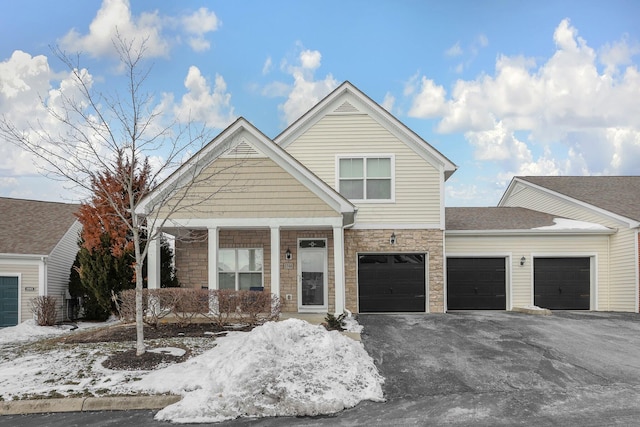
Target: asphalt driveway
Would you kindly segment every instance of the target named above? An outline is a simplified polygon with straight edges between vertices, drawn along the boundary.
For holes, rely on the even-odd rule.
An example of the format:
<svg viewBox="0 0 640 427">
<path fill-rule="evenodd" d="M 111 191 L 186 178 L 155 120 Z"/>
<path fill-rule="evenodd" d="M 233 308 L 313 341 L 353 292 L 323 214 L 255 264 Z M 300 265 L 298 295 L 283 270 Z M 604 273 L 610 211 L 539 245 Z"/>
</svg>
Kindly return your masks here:
<svg viewBox="0 0 640 427">
<path fill-rule="evenodd" d="M 327 425 L 358 426 L 416 425 L 421 426 L 491 426 L 500 425 L 573 426 L 638 425 L 640 421 L 640 316 L 636 314 L 577 312 L 557 312 L 547 317 L 505 312 L 459 312 L 442 315 L 360 315 L 360 321 L 365 327 L 363 343 L 385 377 L 386 403 L 363 402 L 356 407 L 331 416 L 294 418 L 241 419 L 216 425 L 303 426 Z M 154 421 L 152 411 L 131 411 L 127 412 L 55 414 L 8 417 L 1 419 L 17 426 L 44 425 L 52 427 L 73 426 L 166 426 L 171 424 Z"/>
<path fill-rule="evenodd" d="M 556 312 L 551 316 L 537 316 L 507 312 L 460 312 L 443 315 L 360 315 L 366 331 L 363 342 L 386 379 L 385 394 L 388 400 L 383 415 L 369 421 L 396 421 L 400 424 L 459 425 L 581 425 L 629 425 L 640 423 L 640 316 L 635 314 L 579 312 Z"/>
</svg>

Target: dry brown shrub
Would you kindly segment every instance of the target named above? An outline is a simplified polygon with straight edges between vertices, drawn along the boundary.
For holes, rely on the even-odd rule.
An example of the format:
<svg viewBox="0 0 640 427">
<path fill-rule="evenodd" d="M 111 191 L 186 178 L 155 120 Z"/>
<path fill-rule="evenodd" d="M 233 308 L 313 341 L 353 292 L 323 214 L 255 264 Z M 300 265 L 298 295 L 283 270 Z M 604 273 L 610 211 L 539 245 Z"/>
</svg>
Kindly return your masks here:
<svg viewBox="0 0 640 427">
<path fill-rule="evenodd" d="M 58 311 L 56 305 L 57 301 L 55 297 L 49 296 L 39 296 L 31 300 L 31 310 L 34 316 L 36 323 L 40 326 L 52 326 L 56 323 Z"/>
</svg>

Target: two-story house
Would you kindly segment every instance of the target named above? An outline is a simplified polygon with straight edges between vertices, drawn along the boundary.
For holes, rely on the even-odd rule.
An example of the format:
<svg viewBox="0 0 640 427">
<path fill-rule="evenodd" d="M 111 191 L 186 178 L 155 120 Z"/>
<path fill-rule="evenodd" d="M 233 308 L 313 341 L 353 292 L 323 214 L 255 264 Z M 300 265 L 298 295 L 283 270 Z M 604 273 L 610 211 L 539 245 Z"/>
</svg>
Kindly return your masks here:
<svg viewBox="0 0 640 427">
<path fill-rule="evenodd" d="M 441 313 L 449 310 L 480 309 L 504 310 L 535 305 L 553 309 L 639 311 L 640 177 L 516 177 L 496 208 L 444 208 L 444 185 L 457 166 L 351 84 L 346 81 L 273 140 L 241 117 L 187 161 L 147 197 L 139 213 L 167 219 L 162 230 L 176 236 L 176 265 L 183 287 L 217 289 L 263 289 L 281 297 L 285 312 L 406 312 Z M 159 247 L 157 241 L 150 247 L 148 284 L 159 288 Z"/>
<path fill-rule="evenodd" d="M 176 236 L 176 264 L 183 286 L 214 289 L 239 289 L 262 288 L 280 296 L 287 312 L 382 312 L 386 311 L 445 312 L 444 249 L 444 182 L 457 169 L 453 163 L 351 84 L 346 81 L 272 141 L 241 117 L 185 163 L 150 195 L 142 206 L 141 212 L 153 212 L 159 200 L 170 199 L 159 207 L 160 216 L 169 219 L 164 226 L 165 231 Z M 149 287 L 158 287 L 158 244 L 153 244 L 149 256 Z"/>
</svg>

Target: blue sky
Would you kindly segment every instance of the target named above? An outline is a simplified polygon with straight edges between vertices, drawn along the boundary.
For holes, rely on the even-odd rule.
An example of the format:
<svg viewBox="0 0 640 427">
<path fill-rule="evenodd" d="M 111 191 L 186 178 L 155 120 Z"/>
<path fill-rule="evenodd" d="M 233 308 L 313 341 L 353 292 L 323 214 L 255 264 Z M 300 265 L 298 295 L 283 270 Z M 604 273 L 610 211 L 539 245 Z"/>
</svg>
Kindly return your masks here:
<svg viewBox="0 0 640 427">
<path fill-rule="evenodd" d="M 18 2 L 0 1 L 0 113 L 21 127 L 38 116 L 36 104 L 64 86 L 66 68 L 51 54 L 50 45 L 57 45 L 69 52 L 82 51 L 82 59 L 97 88 L 115 88 L 121 83 L 109 45 L 115 28 L 128 37 L 149 36 L 148 58 L 154 65 L 147 89 L 174 115 L 188 110 L 210 126 L 215 135 L 238 116 L 243 116 L 272 138 L 340 83 L 348 79 L 460 167 L 448 181 L 446 199 L 448 206 L 494 206 L 513 175 L 640 175 L 640 25 L 640 2 L 632 1 L 332 1 L 183 1 L 177 2 L 64 0 L 59 2 L 24 0 Z M 39 176 L 30 157 L 6 141 L 0 141 L 0 196 L 66 201 L 71 197 L 62 184 Z"/>
</svg>

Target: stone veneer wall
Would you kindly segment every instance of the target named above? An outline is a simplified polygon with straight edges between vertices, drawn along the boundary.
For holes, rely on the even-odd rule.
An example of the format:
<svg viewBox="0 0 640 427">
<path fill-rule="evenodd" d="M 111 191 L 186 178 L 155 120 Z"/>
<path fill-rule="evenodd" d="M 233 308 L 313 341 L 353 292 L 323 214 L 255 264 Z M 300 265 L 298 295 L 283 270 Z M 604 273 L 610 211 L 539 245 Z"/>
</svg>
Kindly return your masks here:
<svg viewBox="0 0 640 427">
<path fill-rule="evenodd" d="M 429 312 L 434 313 L 444 313 L 444 287 L 443 230 L 400 229 L 377 230 L 346 229 L 345 234 L 345 270 L 346 292 L 346 306 L 350 311 L 357 312 L 358 289 L 357 276 L 358 253 L 428 252 L 428 290 Z M 394 232 L 397 240 L 395 245 L 390 245 L 390 236 Z"/>
<path fill-rule="evenodd" d="M 298 312 L 297 249 L 297 238 L 327 238 L 328 274 L 328 284 L 329 312 L 335 311 L 335 289 L 333 253 L 333 232 L 328 230 L 281 230 L 280 245 L 281 272 L 280 295 L 283 306 L 282 312 Z M 195 238 L 190 240 L 176 240 L 175 260 L 178 277 L 183 288 L 206 288 L 208 283 L 208 256 L 207 231 L 194 233 Z M 219 233 L 219 248 L 263 248 L 263 281 L 266 292 L 271 290 L 271 263 L 270 230 L 261 229 L 251 230 L 241 230 L 221 229 Z M 291 261 L 285 260 L 285 253 L 288 248 L 292 252 L 292 257 Z M 292 296 L 290 300 L 286 299 L 287 294 Z"/>
</svg>

